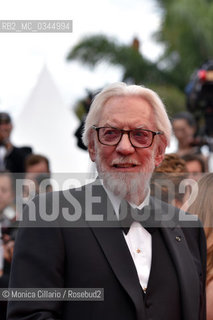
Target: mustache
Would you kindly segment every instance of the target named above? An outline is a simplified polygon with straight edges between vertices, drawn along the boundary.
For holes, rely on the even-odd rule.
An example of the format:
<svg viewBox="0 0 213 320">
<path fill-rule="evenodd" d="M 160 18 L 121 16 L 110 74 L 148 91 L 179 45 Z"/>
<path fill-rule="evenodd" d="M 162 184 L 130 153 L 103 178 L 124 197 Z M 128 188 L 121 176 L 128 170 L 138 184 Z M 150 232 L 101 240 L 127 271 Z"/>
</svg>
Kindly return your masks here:
<svg viewBox="0 0 213 320">
<path fill-rule="evenodd" d="M 125 157 L 122 157 L 120 158 L 115 159 L 111 162 L 111 166 L 122 164 L 126 164 L 127 163 L 135 165 L 141 165 L 141 163 L 134 159 L 129 158 Z"/>
</svg>

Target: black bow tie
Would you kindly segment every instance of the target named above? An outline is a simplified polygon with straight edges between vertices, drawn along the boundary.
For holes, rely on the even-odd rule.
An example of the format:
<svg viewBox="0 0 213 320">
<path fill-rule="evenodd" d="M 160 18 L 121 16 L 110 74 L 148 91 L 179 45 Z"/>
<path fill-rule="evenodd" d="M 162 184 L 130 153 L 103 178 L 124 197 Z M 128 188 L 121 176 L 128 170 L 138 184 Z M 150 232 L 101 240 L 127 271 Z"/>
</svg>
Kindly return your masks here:
<svg viewBox="0 0 213 320">
<path fill-rule="evenodd" d="M 134 209 L 127 201 L 123 200 L 121 201 L 119 212 L 119 221 L 122 229 L 125 234 L 128 234 L 129 228 L 130 230 L 131 225 L 134 221 L 137 222 L 141 223 L 141 224 L 146 230 L 152 234 L 156 229 L 157 225 L 157 224 L 154 220 L 154 216 L 153 216 L 151 208 L 149 206 L 145 206 L 144 208 L 140 210 L 136 208 Z"/>
</svg>

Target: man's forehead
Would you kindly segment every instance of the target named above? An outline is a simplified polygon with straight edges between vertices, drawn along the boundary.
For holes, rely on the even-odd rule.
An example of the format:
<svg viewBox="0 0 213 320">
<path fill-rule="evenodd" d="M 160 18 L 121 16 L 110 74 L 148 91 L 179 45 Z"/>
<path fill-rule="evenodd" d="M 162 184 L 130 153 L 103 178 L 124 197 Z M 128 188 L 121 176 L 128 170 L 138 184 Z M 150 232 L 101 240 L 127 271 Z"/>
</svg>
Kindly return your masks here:
<svg viewBox="0 0 213 320">
<path fill-rule="evenodd" d="M 126 101 L 131 102 L 137 101 L 142 103 L 142 105 L 145 100 L 148 104 L 149 102 L 146 98 L 139 95 L 134 94 L 130 94 L 128 95 L 115 95 L 110 97 L 105 101 L 104 106 L 106 105 L 110 105 L 112 102 L 115 103 L 120 103 L 121 101 L 126 102 Z"/>
<path fill-rule="evenodd" d="M 99 121 L 99 125 L 104 126 L 108 125 L 113 126 L 119 125 L 117 126 L 129 125 L 133 127 L 142 127 L 147 128 L 149 124 L 153 119 L 153 113 L 152 106 L 146 100 L 139 96 L 114 96 L 107 100 L 102 109 L 100 113 Z"/>
</svg>

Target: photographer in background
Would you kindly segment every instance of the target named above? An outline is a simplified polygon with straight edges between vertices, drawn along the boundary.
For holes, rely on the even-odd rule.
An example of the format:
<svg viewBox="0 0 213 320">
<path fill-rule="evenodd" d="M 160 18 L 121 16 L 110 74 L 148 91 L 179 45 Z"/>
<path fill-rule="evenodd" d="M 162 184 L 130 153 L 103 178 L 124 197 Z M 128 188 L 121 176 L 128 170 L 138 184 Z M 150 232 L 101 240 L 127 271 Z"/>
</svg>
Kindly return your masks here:
<svg viewBox="0 0 213 320">
<path fill-rule="evenodd" d="M 10 139 L 11 133 L 13 128 L 11 118 L 9 114 L 5 112 L 0 112 L 0 171 L 7 170 L 14 173 L 23 173 L 24 169 L 25 159 L 28 154 L 32 153 L 32 149 L 29 147 L 16 147 L 12 144 Z"/>
<path fill-rule="evenodd" d="M 189 82 L 185 89 L 187 102 L 187 108 L 194 116 L 196 120 L 198 129 L 198 133 L 196 137 L 195 144 L 198 146 L 205 146 L 209 153 L 209 157 L 208 162 L 209 171 L 213 171 L 213 60 L 210 59 L 206 61 L 193 73 Z"/>
<path fill-rule="evenodd" d="M 185 91 L 186 95 L 187 108 L 194 116 L 196 120 L 198 128 L 198 132 L 199 140 L 200 145 L 207 145 L 212 152 L 213 148 L 213 95 L 213 60 L 207 60 L 203 65 L 192 74 L 190 81 L 186 87 Z"/>
</svg>

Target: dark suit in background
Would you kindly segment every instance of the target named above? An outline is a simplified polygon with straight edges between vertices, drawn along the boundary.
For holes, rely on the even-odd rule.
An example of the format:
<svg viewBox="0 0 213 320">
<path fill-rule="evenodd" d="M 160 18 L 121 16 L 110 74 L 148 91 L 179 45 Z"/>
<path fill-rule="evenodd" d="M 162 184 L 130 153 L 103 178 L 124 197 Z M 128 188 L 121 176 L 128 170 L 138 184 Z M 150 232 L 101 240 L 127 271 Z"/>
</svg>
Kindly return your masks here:
<svg viewBox="0 0 213 320">
<path fill-rule="evenodd" d="M 13 127 L 12 122 L 10 115 L 6 112 L 0 112 L 0 148 L 2 148 L 1 152 L 0 153 L 0 169 L 3 170 L 7 170 L 14 173 L 24 173 L 25 171 L 25 159 L 32 151 L 31 147 L 16 147 L 11 143 L 10 138 L 12 131 Z"/>
<path fill-rule="evenodd" d="M 30 147 L 17 147 L 13 146 L 12 150 L 7 154 L 4 160 L 5 164 L 5 168 L 9 171 L 15 173 L 24 173 L 25 171 L 25 160 L 28 155 L 32 153 L 32 148 Z"/>
</svg>

